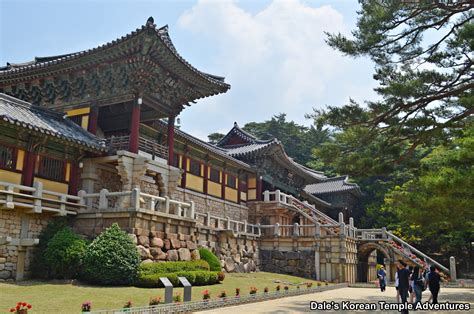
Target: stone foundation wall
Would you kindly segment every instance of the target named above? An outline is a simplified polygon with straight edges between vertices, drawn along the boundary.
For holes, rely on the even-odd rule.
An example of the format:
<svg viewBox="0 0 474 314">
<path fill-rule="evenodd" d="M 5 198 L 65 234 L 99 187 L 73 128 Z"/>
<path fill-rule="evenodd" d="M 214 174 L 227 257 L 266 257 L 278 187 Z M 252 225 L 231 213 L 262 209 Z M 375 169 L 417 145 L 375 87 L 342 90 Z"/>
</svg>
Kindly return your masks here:
<svg viewBox="0 0 474 314">
<path fill-rule="evenodd" d="M 48 223 L 53 218 L 49 215 L 43 214 L 26 214 L 20 211 L 0 209 L 0 235 L 10 237 L 14 240 L 22 238 L 34 239 L 38 237 L 41 231 Z M 0 245 L 0 281 L 9 281 L 17 278 L 17 271 L 21 272 L 20 276 L 29 277 L 31 263 L 33 256 L 33 247 L 19 246 L 6 243 Z"/>
<path fill-rule="evenodd" d="M 280 273 L 314 279 L 316 279 L 315 266 L 315 251 L 289 251 L 285 252 L 277 250 L 262 250 L 260 255 L 261 257 L 261 270 L 269 272 Z"/>
<path fill-rule="evenodd" d="M 244 205 L 235 203 L 229 201 L 225 201 L 221 199 L 211 196 L 192 191 L 187 189 L 177 188 L 170 197 L 174 199 L 187 202 L 194 201 L 195 205 L 196 212 L 203 213 L 209 212 L 212 216 L 213 215 L 225 218 L 228 217 L 233 220 L 241 221 L 248 220 L 248 207 Z"/>
</svg>

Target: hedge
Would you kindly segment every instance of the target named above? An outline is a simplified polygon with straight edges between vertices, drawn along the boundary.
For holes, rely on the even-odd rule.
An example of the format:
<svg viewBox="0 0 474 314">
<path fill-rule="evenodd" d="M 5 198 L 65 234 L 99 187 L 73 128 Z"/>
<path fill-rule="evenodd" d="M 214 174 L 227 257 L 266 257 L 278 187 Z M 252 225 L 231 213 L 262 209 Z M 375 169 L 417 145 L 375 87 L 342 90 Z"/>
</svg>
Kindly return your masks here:
<svg viewBox="0 0 474 314">
<path fill-rule="evenodd" d="M 199 271 L 197 270 L 209 271 L 210 267 L 208 263 L 204 260 L 195 260 L 191 261 L 181 261 L 171 262 L 151 263 L 141 264 L 139 270 L 140 274 L 169 273 L 173 273 L 183 271 Z"/>
<path fill-rule="evenodd" d="M 190 284 L 194 286 L 212 285 L 218 283 L 218 272 L 208 271 L 181 271 L 173 273 L 147 273 L 149 274 L 140 273 L 139 277 L 137 281 L 136 285 L 140 287 L 152 288 L 159 287 L 164 287 L 161 283 L 160 278 L 167 277 L 170 281 L 175 287 L 179 286 L 179 281 L 178 277 L 186 277 Z"/>
<path fill-rule="evenodd" d="M 221 264 L 219 260 L 216 255 L 214 255 L 211 251 L 206 248 L 199 248 L 200 258 L 208 262 L 211 271 L 221 271 L 222 269 Z"/>
</svg>

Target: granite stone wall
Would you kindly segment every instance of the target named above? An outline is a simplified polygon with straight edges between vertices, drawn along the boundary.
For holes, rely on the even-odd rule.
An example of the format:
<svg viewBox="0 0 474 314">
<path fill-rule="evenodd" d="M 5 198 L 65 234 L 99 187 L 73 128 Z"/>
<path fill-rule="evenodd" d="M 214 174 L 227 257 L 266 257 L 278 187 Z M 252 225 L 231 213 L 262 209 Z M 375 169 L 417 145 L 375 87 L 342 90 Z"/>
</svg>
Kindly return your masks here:
<svg viewBox="0 0 474 314">
<path fill-rule="evenodd" d="M 263 250 L 260 252 L 261 260 L 261 269 L 264 271 L 276 273 L 280 273 L 308 278 L 316 279 L 315 272 L 315 261 L 314 263 L 315 256 L 314 251 L 289 251 L 285 252 L 277 250 Z"/>
</svg>

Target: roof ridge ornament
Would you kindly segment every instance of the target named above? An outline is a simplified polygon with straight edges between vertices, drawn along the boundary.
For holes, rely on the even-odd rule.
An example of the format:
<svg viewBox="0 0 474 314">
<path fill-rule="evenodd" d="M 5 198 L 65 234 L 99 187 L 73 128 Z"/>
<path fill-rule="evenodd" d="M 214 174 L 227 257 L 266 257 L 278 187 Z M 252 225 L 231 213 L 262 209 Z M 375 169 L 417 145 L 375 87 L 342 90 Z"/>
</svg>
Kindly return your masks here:
<svg viewBox="0 0 474 314">
<path fill-rule="evenodd" d="M 152 28 L 156 28 L 156 24 L 154 22 L 154 18 L 151 16 L 150 16 L 147 21 L 146 24 L 147 27 Z"/>
</svg>

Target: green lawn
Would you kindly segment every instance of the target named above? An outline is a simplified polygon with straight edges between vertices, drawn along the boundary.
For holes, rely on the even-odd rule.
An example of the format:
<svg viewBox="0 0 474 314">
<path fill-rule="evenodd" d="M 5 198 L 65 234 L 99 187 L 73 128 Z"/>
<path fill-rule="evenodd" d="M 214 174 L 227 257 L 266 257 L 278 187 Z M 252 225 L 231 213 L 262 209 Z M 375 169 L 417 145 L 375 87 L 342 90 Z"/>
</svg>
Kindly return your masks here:
<svg viewBox="0 0 474 314">
<path fill-rule="evenodd" d="M 0 283 L 0 313 L 6 312 L 20 301 L 28 302 L 33 305 L 32 313 L 80 313 L 81 304 L 86 301 L 91 301 L 93 310 L 122 308 L 126 301 L 131 300 L 134 306 L 147 306 L 150 297 L 161 296 L 163 300 L 164 289 L 127 287 L 102 287 L 31 281 L 15 284 Z M 264 287 L 268 287 L 270 291 L 275 291 L 276 285 L 281 285 L 282 291 L 287 282 L 295 284 L 310 282 L 315 286 L 318 282 L 311 280 L 292 276 L 263 272 L 247 274 L 227 274 L 223 283 L 215 285 L 197 287 L 193 288 L 193 300 L 198 300 L 202 298 L 202 291 L 209 289 L 212 298 L 216 298 L 221 291 L 225 290 L 228 296 L 235 295 L 235 288 L 241 288 L 241 295 L 248 294 L 250 286 L 258 287 L 258 293 L 263 292 Z M 289 285 L 289 289 L 296 289 L 296 286 Z M 175 292 L 182 292 L 182 288 L 177 288 Z M 274 283 L 274 280 L 280 280 L 282 283 Z M 303 285 L 300 289 L 306 289 Z"/>
</svg>

